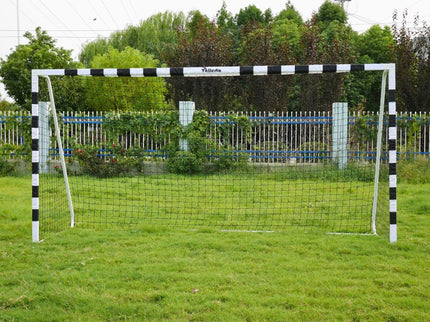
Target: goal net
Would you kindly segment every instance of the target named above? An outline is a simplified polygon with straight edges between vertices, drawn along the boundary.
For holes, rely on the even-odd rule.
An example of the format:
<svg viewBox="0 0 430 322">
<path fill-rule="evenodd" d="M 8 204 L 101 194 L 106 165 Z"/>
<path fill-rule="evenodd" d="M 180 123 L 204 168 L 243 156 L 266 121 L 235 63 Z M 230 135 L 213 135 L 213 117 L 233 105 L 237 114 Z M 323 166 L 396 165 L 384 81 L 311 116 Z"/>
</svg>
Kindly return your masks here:
<svg viewBox="0 0 430 322">
<path fill-rule="evenodd" d="M 97 229 L 149 225 L 166 225 L 190 228 L 209 227 L 225 230 L 266 231 L 294 230 L 360 234 L 378 234 L 389 236 L 391 242 L 396 241 L 396 133 L 395 68 L 393 64 L 356 65 L 259 66 L 249 67 L 212 67 L 46 70 L 32 70 L 32 187 L 33 242 L 37 242 L 68 227 L 76 227 Z M 202 79 L 209 77 L 266 77 L 301 74 L 347 73 L 352 72 L 378 72 L 382 74 L 380 109 L 377 115 L 353 114 L 346 103 L 330 102 L 332 109 L 323 113 L 281 112 L 207 113 L 188 100 L 188 92 L 176 108 L 162 100 L 159 91 L 166 77 Z M 67 104 L 77 97 L 86 97 L 82 103 L 110 112 L 75 113 Z M 156 106 L 161 102 L 162 107 L 152 112 L 142 111 L 142 106 Z"/>
</svg>

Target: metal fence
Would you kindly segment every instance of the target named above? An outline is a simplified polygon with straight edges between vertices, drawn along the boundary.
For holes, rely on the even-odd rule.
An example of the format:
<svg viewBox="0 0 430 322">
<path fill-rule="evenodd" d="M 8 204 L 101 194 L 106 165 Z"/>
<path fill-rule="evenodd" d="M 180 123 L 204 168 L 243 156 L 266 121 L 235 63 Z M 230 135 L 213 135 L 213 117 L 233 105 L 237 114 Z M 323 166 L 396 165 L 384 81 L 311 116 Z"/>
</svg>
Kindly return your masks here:
<svg viewBox="0 0 430 322">
<path fill-rule="evenodd" d="M 228 113 L 213 113 L 209 114 L 211 126 L 206 135 L 220 146 L 227 145 L 237 152 L 245 153 L 254 160 L 263 159 L 267 162 L 282 162 L 288 159 L 295 158 L 312 160 L 330 157 L 332 133 L 332 116 L 330 112 L 248 112 L 234 115 L 244 116 L 249 120 L 250 128 L 246 131 L 229 118 Z M 61 113 L 60 121 L 66 155 L 72 155 L 72 142 L 83 145 L 94 145 L 99 142 L 107 139 L 107 132 L 102 128 L 106 115 L 102 112 L 75 113 L 68 112 Z M 398 144 L 397 149 L 400 156 L 412 156 L 421 155 L 430 156 L 430 114 L 417 112 L 399 113 L 397 119 L 398 127 Z M 349 157 L 364 159 L 371 159 L 375 157 L 376 145 L 376 132 L 378 124 L 378 115 L 374 113 L 363 113 L 354 112 L 349 113 L 348 124 L 349 133 L 348 144 Z M 26 144 L 24 132 L 30 130 L 22 128 L 30 122 L 7 122 L 13 119 L 17 120 L 30 119 L 30 114 L 25 112 L 0 112 L 0 146 L 13 145 L 18 146 Z M 121 142 L 125 148 L 132 146 L 138 146 L 149 152 L 158 151 L 171 141 L 168 135 L 161 141 L 155 137 L 163 132 L 163 127 L 155 129 L 152 135 L 144 135 L 130 132 L 120 138 Z M 226 123 L 230 124 L 227 134 L 224 127 Z M 385 139 L 388 133 L 384 133 Z"/>
</svg>

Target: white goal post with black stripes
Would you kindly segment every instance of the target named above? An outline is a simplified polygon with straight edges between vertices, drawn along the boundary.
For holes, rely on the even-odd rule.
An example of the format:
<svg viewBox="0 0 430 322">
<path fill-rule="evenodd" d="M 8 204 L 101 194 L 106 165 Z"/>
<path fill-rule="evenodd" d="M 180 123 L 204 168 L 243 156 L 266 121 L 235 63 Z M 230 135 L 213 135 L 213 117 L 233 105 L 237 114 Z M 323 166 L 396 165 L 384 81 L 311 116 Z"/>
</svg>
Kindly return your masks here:
<svg viewBox="0 0 430 322">
<path fill-rule="evenodd" d="M 45 238 L 43 232 L 62 231 L 55 223 L 61 211 L 56 204 L 59 195 L 64 193 L 67 204 L 68 226 L 103 227 L 96 217 L 108 226 L 135 224 L 148 222 L 152 224 L 181 224 L 188 227 L 210 226 L 233 230 L 279 230 L 287 226 L 311 227 L 315 225 L 324 228 L 326 232 L 377 234 L 377 220 L 385 221 L 390 242 L 397 241 L 396 157 L 396 143 L 397 138 L 395 88 L 395 64 L 332 64 L 325 65 L 234 66 L 165 68 L 49 69 L 32 71 L 32 238 L 35 243 Z M 352 151 L 352 138 L 344 139 L 349 149 L 344 153 L 348 160 L 341 164 L 336 160 L 340 154 L 327 145 L 319 148 L 324 156 L 307 161 L 313 152 L 305 142 L 299 147 L 285 147 L 269 153 L 283 155 L 276 166 L 268 164 L 264 158 L 245 156 L 247 171 L 225 171 L 216 172 L 211 164 L 223 159 L 225 151 L 218 153 L 212 148 L 202 165 L 209 173 L 190 175 L 166 173 L 162 171 L 149 174 L 127 175 L 121 181 L 112 179 L 101 180 L 97 178 L 89 184 L 92 173 L 68 175 L 68 166 L 61 143 L 63 134 L 57 122 L 52 125 L 51 138 L 45 136 L 50 132 L 42 128 L 41 117 L 47 113 L 41 110 L 39 89 L 41 81 L 47 81 L 53 117 L 56 121 L 54 94 L 50 85 L 50 79 L 57 77 L 127 78 L 206 77 L 226 77 L 337 73 L 349 73 L 354 72 L 382 72 L 381 100 L 378 123 L 378 131 L 374 151 L 368 152 L 374 157 L 366 159 L 359 156 L 362 151 Z M 47 171 L 41 168 L 41 159 L 55 160 L 55 168 L 62 171 Z M 48 175 L 62 179 L 61 187 L 48 187 L 44 180 Z M 152 160 L 165 161 L 170 157 L 163 152 L 151 151 Z M 249 148 L 235 149 L 233 163 L 248 152 Z M 95 191 L 116 200 L 102 200 L 98 203 Z M 176 183 L 186 186 L 183 192 L 167 187 Z M 388 80 L 388 109 L 385 103 L 386 80 Z M 363 179 L 367 170 L 372 172 L 372 180 Z M 99 157 L 107 159 L 114 154 L 106 152 Z M 54 151 L 49 145 L 56 139 L 58 143 Z M 131 193 L 127 187 L 117 188 L 124 184 L 133 186 Z M 111 142 L 103 141 L 104 152 Z M 156 167 L 145 160 L 147 169 Z M 153 180 L 159 180 L 157 185 L 152 185 Z M 125 209 L 123 216 L 118 209 Z M 158 191 L 162 183 L 164 191 Z M 342 200 L 347 195 L 352 199 Z M 49 202 L 43 198 L 53 198 Z M 44 228 L 52 224 L 54 228 Z"/>
</svg>

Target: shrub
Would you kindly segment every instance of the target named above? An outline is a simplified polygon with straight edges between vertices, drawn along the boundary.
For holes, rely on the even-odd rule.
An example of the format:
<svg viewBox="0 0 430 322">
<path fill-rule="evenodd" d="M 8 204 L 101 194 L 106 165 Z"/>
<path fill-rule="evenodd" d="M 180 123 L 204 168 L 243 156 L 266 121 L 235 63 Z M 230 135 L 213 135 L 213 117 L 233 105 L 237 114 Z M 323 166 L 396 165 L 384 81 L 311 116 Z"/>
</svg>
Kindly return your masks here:
<svg viewBox="0 0 430 322">
<path fill-rule="evenodd" d="M 216 158 L 212 162 L 214 166 L 215 170 L 219 171 L 234 170 L 238 169 L 243 170 L 247 168 L 247 164 L 248 156 L 244 153 L 237 152 L 231 148 L 227 148 L 225 149 L 216 151 Z"/>
<path fill-rule="evenodd" d="M 4 157 L 0 157 L 0 176 L 5 176 L 11 174 L 14 170 L 14 169 L 13 165 L 8 162 Z"/>
<path fill-rule="evenodd" d="M 106 178 L 128 174 L 139 163 L 139 159 L 130 155 L 129 151 L 124 149 L 119 145 L 113 144 L 108 148 L 103 148 L 99 145 L 94 146 L 84 145 L 77 145 L 73 150 L 73 156 L 78 160 L 84 174 L 91 175 L 102 178 Z"/>
<path fill-rule="evenodd" d="M 231 169 L 243 168 L 246 166 L 247 156 L 236 151 L 230 147 L 224 146 L 221 150 L 213 140 L 204 136 L 198 131 L 193 131 L 187 134 L 188 147 L 189 151 L 178 151 L 178 146 L 173 146 L 176 150 L 168 150 L 168 157 L 166 165 L 168 171 L 173 173 L 182 174 L 193 174 L 203 172 L 223 171 Z"/>
<path fill-rule="evenodd" d="M 173 156 L 168 158 L 166 162 L 166 167 L 169 172 L 179 174 L 195 174 L 201 172 L 203 169 L 203 162 L 202 158 L 198 158 L 193 152 L 189 151 L 177 151 Z"/>
<path fill-rule="evenodd" d="M 213 141 L 208 138 L 207 138 L 196 132 L 192 132 L 187 136 L 189 151 L 193 153 L 197 158 L 202 160 L 202 162 L 209 161 L 211 153 L 216 149 L 216 147 Z"/>
<path fill-rule="evenodd" d="M 15 152 L 12 148 L 14 146 L 7 144 L 6 144 L 1 141 L 0 142 L 0 149 L 1 147 L 0 156 L 0 176 L 5 176 L 9 174 L 15 170 L 13 165 L 6 160 L 8 160 L 10 155 Z"/>
</svg>

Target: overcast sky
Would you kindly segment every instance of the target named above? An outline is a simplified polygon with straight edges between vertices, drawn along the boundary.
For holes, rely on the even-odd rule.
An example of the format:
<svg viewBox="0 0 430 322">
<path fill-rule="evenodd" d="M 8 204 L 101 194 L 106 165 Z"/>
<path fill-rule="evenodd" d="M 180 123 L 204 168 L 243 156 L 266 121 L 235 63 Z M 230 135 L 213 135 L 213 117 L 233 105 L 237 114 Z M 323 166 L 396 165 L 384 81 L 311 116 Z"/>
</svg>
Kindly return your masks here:
<svg viewBox="0 0 430 322">
<path fill-rule="evenodd" d="M 73 49 L 72 57 L 76 59 L 83 44 L 100 36 L 107 37 L 112 31 L 124 29 L 128 25 L 136 24 L 154 14 L 168 10 L 188 12 L 194 10 L 199 10 L 210 18 L 215 18 L 217 11 L 222 7 L 223 0 L 213 0 L 207 1 L 195 0 L 63 0 L 2 0 L 0 8 L 0 57 L 5 59 L 18 43 L 26 43 L 22 36 L 25 31 L 34 31 L 38 25 L 57 41 L 57 45 L 69 49 Z M 418 12 L 421 19 L 430 22 L 430 0 L 352 0 L 345 3 L 351 27 L 361 33 L 374 24 L 391 25 L 393 12 L 396 10 L 402 13 L 407 7 L 411 23 L 414 17 Z M 284 9 L 287 0 L 225 0 L 228 9 L 234 16 L 241 9 L 251 4 L 255 5 L 263 11 L 270 7 L 274 15 Z M 325 0 L 291 0 L 291 2 L 306 21 L 315 12 Z M 5 96 L 3 91 L 0 87 L 0 93 Z"/>
</svg>

